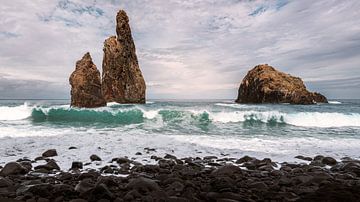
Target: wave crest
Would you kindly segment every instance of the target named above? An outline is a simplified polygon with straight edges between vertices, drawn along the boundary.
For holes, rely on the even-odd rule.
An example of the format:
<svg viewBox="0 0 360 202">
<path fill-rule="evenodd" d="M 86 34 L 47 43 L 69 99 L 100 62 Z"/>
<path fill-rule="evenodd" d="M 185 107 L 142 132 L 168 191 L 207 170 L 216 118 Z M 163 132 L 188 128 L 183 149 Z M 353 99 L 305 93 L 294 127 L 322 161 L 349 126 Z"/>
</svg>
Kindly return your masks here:
<svg viewBox="0 0 360 202">
<path fill-rule="evenodd" d="M 265 111 L 259 110 L 246 110 L 248 109 L 236 110 L 212 111 L 208 108 L 195 110 L 180 108 L 166 109 L 168 108 L 156 109 L 151 109 L 134 105 L 104 107 L 95 109 L 88 109 L 72 108 L 68 106 L 61 106 L 43 107 L 29 106 L 26 104 L 14 107 L 0 107 L 0 121 L 10 121 L 28 119 L 37 122 L 59 122 L 74 123 L 72 122 L 89 123 L 128 124 L 137 124 L 151 121 L 157 124 L 160 122 L 172 124 L 184 125 L 188 124 L 193 125 L 206 125 L 212 123 L 217 124 L 240 123 L 250 123 L 281 124 L 286 124 L 304 127 L 344 127 L 349 126 L 360 127 L 360 114 L 356 113 L 320 112 L 300 112 L 288 113 L 272 110 Z"/>
</svg>

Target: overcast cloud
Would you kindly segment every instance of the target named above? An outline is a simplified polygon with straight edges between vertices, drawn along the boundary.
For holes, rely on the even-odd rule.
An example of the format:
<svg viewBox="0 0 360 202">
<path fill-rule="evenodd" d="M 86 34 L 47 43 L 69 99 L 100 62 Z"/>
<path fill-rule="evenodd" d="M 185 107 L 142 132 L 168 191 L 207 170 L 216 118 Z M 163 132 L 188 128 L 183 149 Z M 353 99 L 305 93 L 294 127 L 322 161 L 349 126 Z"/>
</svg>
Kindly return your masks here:
<svg viewBox="0 0 360 202">
<path fill-rule="evenodd" d="M 69 98 L 69 90 L 68 77 L 74 69 L 76 60 L 80 59 L 85 52 L 89 51 L 101 72 L 103 42 L 107 37 L 115 34 L 115 14 L 120 9 L 126 10 L 129 16 L 140 65 L 147 84 L 147 96 L 152 99 L 163 98 L 227 98 L 232 99 L 236 97 L 238 85 L 248 70 L 258 64 L 267 63 L 282 71 L 302 77 L 310 90 L 319 91 L 331 98 L 360 98 L 360 0 L 339 1 L 335 0 L 312 0 L 290 1 L 286 0 L 268 1 L 216 0 L 30 0 L 2 0 L 0 10 L 0 98 Z"/>
</svg>

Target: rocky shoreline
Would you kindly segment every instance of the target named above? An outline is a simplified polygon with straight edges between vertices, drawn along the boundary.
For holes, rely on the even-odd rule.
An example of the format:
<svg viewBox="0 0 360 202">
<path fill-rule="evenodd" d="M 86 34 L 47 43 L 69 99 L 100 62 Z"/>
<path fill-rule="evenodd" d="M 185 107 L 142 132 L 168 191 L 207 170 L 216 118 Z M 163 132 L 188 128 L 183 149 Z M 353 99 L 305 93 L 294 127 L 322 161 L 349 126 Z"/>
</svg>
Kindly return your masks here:
<svg viewBox="0 0 360 202">
<path fill-rule="evenodd" d="M 57 155 L 57 151 L 53 149 L 44 152 L 41 156 L 34 159 L 20 159 L 15 162 L 9 162 L 0 170 L 0 201 L 70 201 L 74 202 L 89 201 L 219 201 L 225 202 L 238 201 L 360 201 L 360 161 L 346 157 L 338 161 L 330 157 L 320 156 L 310 157 L 296 156 L 305 163 L 282 163 L 274 162 L 268 158 L 262 160 L 247 156 L 236 158 L 208 156 L 202 158 L 198 157 L 178 158 L 174 155 L 168 154 L 163 157 L 154 156 L 150 157 L 157 163 L 144 165 L 135 160 L 124 157 L 118 157 L 114 158 L 104 166 L 98 169 L 90 169 L 85 166 L 92 163 L 73 162 L 71 168 L 60 168 L 53 157 Z M 93 154 L 88 158 L 93 163 L 101 162 L 101 157 Z M 144 148 L 143 152 L 150 153 L 156 149 Z"/>
</svg>

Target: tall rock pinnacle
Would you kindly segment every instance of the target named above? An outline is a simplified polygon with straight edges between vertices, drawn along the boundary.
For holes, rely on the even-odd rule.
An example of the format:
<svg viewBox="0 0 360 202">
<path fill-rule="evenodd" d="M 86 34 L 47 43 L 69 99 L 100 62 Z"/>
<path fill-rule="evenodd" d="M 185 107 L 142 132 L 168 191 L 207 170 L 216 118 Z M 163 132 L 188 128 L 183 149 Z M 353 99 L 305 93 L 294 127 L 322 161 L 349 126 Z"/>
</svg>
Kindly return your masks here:
<svg viewBox="0 0 360 202">
<path fill-rule="evenodd" d="M 101 92 L 101 83 L 100 74 L 89 53 L 86 53 L 82 58 L 82 59 L 76 62 L 76 68 L 74 72 L 70 76 L 69 80 L 71 87 L 71 106 L 78 107 L 83 107 L 92 108 L 97 107 L 106 106 L 106 102 Z"/>
<path fill-rule="evenodd" d="M 125 11 L 120 10 L 116 17 L 116 23 L 117 21 L 116 30 L 117 36 L 112 36 L 105 40 L 103 49 L 104 53 L 102 66 L 103 70 L 102 75 L 102 92 L 104 97 L 107 102 L 130 103 L 145 103 L 145 97 L 146 85 L 139 66 L 136 54 L 135 45 L 133 40 L 129 23 L 129 19 Z"/>
</svg>

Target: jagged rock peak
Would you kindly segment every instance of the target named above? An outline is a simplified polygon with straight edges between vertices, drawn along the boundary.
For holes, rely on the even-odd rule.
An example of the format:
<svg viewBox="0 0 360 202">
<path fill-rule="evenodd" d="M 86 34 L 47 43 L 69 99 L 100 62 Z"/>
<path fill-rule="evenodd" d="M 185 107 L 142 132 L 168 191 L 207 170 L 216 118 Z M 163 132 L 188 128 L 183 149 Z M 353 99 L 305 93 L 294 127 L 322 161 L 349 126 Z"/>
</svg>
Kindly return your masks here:
<svg viewBox="0 0 360 202">
<path fill-rule="evenodd" d="M 236 102 L 241 103 L 280 103 L 303 104 L 313 104 L 322 102 L 327 103 L 327 98 L 319 93 L 313 92 L 309 92 L 301 79 L 279 71 L 273 67 L 266 64 L 263 65 L 258 65 L 248 72 L 241 83 L 239 88 L 238 95 Z"/>
<path fill-rule="evenodd" d="M 101 82 L 100 73 L 95 65 L 92 60 L 91 56 L 88 51 L 82 58 L 76 62 L 76 67 L 74 72 L 70 76 L 69 80 L 71 87 L 71 106 L 77 107 L 81 107 L 92 108 L 97 107 L 106 106 L 106 103 L 101 91 Z"/>
<path fill-rule="evenodd" d="M 102 90 L 104 97 L 107 102 L 130 103 L 145 103 L 145 94 L 146 88 L 145 81 L 140 70 L 136 54 L 135 45 L 133 40 L 129 23 L 129 19 L 125 11 L 120 10 L 116 17 L 116 23 L 117 21 L 116 30 L 117 36 L 112 36 L 105 40 L 103 49 L 104 53 L 102 66 L 103 70 L 102 75 Z"/>
</svg>

